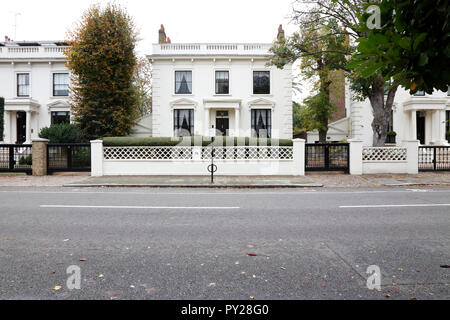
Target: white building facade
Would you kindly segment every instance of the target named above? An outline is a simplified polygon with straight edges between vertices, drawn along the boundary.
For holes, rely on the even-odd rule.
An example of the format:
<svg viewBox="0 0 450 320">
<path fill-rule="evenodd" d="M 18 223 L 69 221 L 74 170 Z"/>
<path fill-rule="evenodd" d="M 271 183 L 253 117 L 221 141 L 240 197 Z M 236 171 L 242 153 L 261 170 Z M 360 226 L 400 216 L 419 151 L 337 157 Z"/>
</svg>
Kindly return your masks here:
<svg viewBox="0 0 450 320">
<path fill-rule="evenodd" d="M 3 139 L 0 143 L 8 143 L 29 144 L 33 138 L 37 138 L 41 128 L 49 126 L 53 123 L 70 122 L 69 93 L 69 72 L 65 64 L 64 48 L 68 45 L 61 41 L 21 42 L 14 42 L 8 41 L 0 43 L 0 96 L 5 98 L 4 125 Z"/>
<path fill-rule="evenodd" d="M 412 95 L 407 91 L 399 87 L 395 96 L 392 113 L 392 120 L 389 126 L 389 131 L 396 134 L 395 138 L 389 136 L 386 142 L 388 144 L 400 143 L 404 141 L 419 140 L 421 145 L 449 145 L 450 134 L 450 91 L 446 92 L 436 91 L 431 95 L 420 92 Z M 373 135 L 372 128 L 373 114 L 371 105 L 368 99 L 362 102 L 354 100 L 352 93 L 347 85 L 345 93 L 345 101 L 346 117 L 329 124 L 329 130 L 327 139 L 331 141 L 336 141 L 352 139 L 363 141 L 364 146 L 372 146 L 373 142 Z M 312 143 L 318 140 L 318 136 L 317 132 L 308 132 L 308 142 Z"/>
<path fill-rule="evenodd" d="M 148 57 L 152 64 L 152 86 L 153 94 L 152 117 L 152 136 L 157 137 L 169 137 L 190 135 L 209 136 L 213 127 L 217 135 L 237 137 L 255 137 L 292 138 L 292 68 L 290 64 L 281 70 L 267 64 L 270 58 L 269 48 L 273 44 L 213 43 L 167 43 L 163 28 L 160 32 L 160 43 L 153 45 L 153 52 Z"/>
</svg>

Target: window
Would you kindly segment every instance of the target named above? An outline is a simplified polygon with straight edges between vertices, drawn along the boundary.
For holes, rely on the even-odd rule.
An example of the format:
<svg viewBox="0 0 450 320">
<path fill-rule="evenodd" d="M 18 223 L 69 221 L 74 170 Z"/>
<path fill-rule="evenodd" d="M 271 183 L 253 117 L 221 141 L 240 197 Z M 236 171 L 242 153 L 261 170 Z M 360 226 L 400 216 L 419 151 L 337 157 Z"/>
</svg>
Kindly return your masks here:
<svg viewBox="0 0 450 320">
<path fill-rule="evenodd" d="M 193 136 L 194 134 L 194 110 L 190 109 L 175 109 L 174 112 L 174 136 Z"/>
<path fill-rule="evenodd" d="M 218 94 L 229 94 L 229 71 L 216 71 L 215 74 L 215 93 Z"/>
<path fill-rule="evenodd" d="M 178 94 L 192 94 L 192 71 L 175 71 L 175 93 Z"/>
<path fill-rule="evenodd" d="M 21 74 L 17 74 L 17 96 L 20 97 L 26 97 L 30 96 L 30 77 L 29 73 L 19 73 Z"/>
<path fill-rule="evenodd" d="M 448 87 L 447 96 L 450 96 L 450 84 Z"/>
<path fill-rule="evenodd" d="M 54 73 L 53 76 L 53 96 L 68 96 L 69 94 L 69 77 L 68 73 Z"/>
<path fill-rule="evenodd" d="M 425 92 L 423 91 L 418 91 L 413 95 L 416 96 L 425 96 Z"/>
<path fill-rule="evenodd" d="M 450 142 L 450 110 L 447 110 L 446 113 L 446 130 L 447 140 L 449 140 Z"/>
<path fill-rule="evenodd" d="M 70 123 L 70 112 L 66 111 L 57 111 L 55 112 L 51 112 L 51 124 L 57 124 Z"/>
<path fill-rule="evenodd" d="M 253 94 L 270 94 L 270 71 L 254 71 L 253 74 Z"/>
<path fill-rule="evenodd" d="M 271 138 L 271 110 L 267 109 L 251 109 L 251 119 L 252 137 L 267 138 Z"/>
</svg>

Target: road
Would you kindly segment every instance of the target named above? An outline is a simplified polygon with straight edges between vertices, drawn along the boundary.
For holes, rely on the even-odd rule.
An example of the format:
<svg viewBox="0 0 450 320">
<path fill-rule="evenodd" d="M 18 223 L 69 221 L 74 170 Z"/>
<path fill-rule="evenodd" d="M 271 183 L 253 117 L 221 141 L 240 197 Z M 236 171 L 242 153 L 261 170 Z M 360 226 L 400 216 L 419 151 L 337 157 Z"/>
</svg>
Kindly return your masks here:
<svg viewBox="0 0 450 320">
<path fill-rule="evenodd" d="M 450 299 L 450 269 L 440 267 L 450 264 L 450 188 L 406 189 L 280 189 L 125 189 L 17 188 L 0 188 L 0 299 L 286 299 Z M 378 265 L 381 271 L 381 290 L 369 290 L 366 285 L 368 275 L 366 271 L 369 265 Z M 72 264 L 80 268 L 81 281 L 80 289 L 69 290 L 66 284 L 69 275 L 66 271 Z"/>
</svg>

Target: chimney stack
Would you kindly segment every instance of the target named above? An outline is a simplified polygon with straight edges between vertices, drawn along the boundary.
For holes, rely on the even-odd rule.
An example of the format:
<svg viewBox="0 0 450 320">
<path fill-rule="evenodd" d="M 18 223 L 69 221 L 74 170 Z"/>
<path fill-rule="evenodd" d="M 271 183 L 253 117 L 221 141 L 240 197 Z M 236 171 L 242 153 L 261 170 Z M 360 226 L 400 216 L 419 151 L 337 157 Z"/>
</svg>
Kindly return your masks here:
<svg viewBox="0 0 450 320">
<path fill-rule="evenodd" d="M 159 31 L 159 38 L 158 43 L 160 44 L 167 43 L 167 39 L 165 31 L 163 24 L 162 23 Z"/>
<path fill-rule="evenodd" d="M 284 38 L 285 36 L 284 31 L 281 23 L 278 28 L 277 40 L 285 39 Z"/>
<path fill-rule="evenodd" d="M 170 45 L 171 41 L 170 37 L 167 37 L 167 43 L 169 43 Z"/>
</svg>

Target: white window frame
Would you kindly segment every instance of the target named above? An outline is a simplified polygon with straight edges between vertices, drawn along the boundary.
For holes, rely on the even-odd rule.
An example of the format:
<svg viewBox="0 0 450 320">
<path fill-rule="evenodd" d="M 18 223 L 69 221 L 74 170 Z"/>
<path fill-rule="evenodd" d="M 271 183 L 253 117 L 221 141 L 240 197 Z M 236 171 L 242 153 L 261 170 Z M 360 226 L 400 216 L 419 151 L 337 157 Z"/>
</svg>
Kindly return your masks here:
<svg viewBox="0 0 450 320">
<path fill-rule="evenodd" d="M 230 96 L 232 95 L 231 90 L 231 83 L 232 79 L 231 72 L 230 68 L 223 68 L 217 67 L 213 69 L 213 96 Z M 229 89 L 229 93 L 225 94 L 216 93 L 215 87 L 216 85 L 216 72 L 221 72 L 219 71 L 224 71 L 228 72 Z"/>
<path fill-rule="evenodd" d="M 32 78 L 31 71 L 15 71 L 15 97 L 20 98 L 30 98 L 31 100 L 32 94 Z M 18 87 L 18 75 L 20 74 L 28 74 L 29 76 L 29 95 L 25 96 L 19 96 Z"/>
<path fill-rule="evenodd" d="M 50 97 L 53 98 L 58 99 L 62 99 L 69 98 L 70 94 L 70 89 L 69 91 L 69 95 L 65 96 L 58 96 L 54 95 L 54 74 L 60 74 L 65 73 L 63 74 L 68 74 L 69 80 L 69 88 L 70 86 L 70 72 L 67 70 L 52 70 L 50 73 Z"/>
<path fill-rule="evenodd" d="M 172 90 L 172 95 L 175 96 L 179 97 L 180 96 L 193 96 L 194 94 L 194 72 L 193 68 L 189 67 L 191 68 L 176 67 L 178 68 L 174 68 L 172 74 L 172 84 L 171 82 Z M 181 94 L 177 94 L 176 91 L 175 81 L 176 77 L 175 76 L 176 72 L 181 72 L 183 71 L 190 71 L 192 76 L 192 89 L 190 94 L 183 93 Z"/>
<path fill-rule="evenodd" d="M 194 119 L 193 120 L 193 135 L 190 137 L 195 136 L 196 132 L 195 133 L 196 122 L 195 124 L 196 116 L 196 110 L 195 106 L 191 105 L 178 105 L 177 107 L 175 104 L 171 110 L 171 121 L 172 127 L 171 125 L 172 131 L 172 137 L 176 138 L 180 136 L 175 136 L 174 123 L 174 116 L 175 110 L 192 110 Z"/>
<path fill-rule="evenodd" d="M 268 97 L 273 96 L 273 69 L 271 68 L 263 68 L 259 67 L 261 68 L 252 68 L 251 71 L 251 96 L 258 97 Z M 270 82 L 269 80 L 270 85 L 270 89 L 268 94 L 256 94 L 254 93 L 253 80 L 254 72 L 258 72 L 260 71 L 264 71 L 269 72 Z"/>
</svg>

